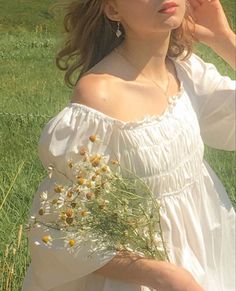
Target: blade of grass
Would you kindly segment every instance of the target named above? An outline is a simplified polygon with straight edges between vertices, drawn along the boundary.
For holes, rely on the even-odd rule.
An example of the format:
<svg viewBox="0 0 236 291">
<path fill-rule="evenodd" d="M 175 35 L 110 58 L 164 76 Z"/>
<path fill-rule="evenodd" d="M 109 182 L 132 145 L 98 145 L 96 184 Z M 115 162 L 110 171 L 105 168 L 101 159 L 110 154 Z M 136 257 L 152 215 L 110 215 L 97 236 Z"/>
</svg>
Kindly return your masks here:
<svg viewBox="0 0 236 291">
<path fill-rule="evenodd" d="M 4 204 L 10 193 L 12 188 L 13 187 L 15 182 L 23 167 L 24 163 L 24 160 L 19 167 L 17 172 L 7 192 L 4 198 L 3 199 L 3 200 L 0 206 L 0 212 L 1 210 L 2 209 Z"/>
</svg>

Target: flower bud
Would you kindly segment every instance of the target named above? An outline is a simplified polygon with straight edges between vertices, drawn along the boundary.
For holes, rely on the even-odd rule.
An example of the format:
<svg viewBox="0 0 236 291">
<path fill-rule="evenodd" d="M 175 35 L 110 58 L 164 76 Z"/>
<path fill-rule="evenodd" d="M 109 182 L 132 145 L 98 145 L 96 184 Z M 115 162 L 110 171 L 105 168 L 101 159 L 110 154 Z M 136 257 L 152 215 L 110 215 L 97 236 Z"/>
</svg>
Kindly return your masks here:
<svg viewBox="0 0 236 291">
<path fill-rule="evenodd" d="M 59 199 L 53 199 L 52 202 L 53 206 L 55 204 L 57 204 L 58 200 Z"/>
<path fill-rule="evenodd" d="M 72 217 L 73 215 L 73 209 L 72 208 L 68 208 L 66 211 L 66 216 L 68 217 Z"/>
<path fill-rule="evenodd" d="M 80 150 L 80 155 L 82 155 L 82 156 L 86 154 L 88 151 L 89 150 L 85 147 L 81 147 Z"/>
<path fill-rule="evenodd" d="M 86 195 L 86 197 L 88 200 L 92 200 L 95 196 L 96 195 L 92 192 L 88 192 Z"/>
<path fill-rule="evenodd" d="M 77 204 L 74 202 L 72 202 L 71 205 L 72 208 L 75 208 Z"/>
<path fill-rule="evenodd" d="M 67 217 L 66 220 L 67 224 L 70 224 L 68 225 L 72 224 L 74 219 L 71 217 Z"/>
<path fill-rule="evenodd" d="M 43 214 L 44 216 L 44 209 L 42 208 L 40 208 L 38 212 L 38 214 L 42 216 Z"/>
<path fill-rule="evenodd" d="M 68 167 L 71 168 L 73 167 L 73 163 L 72 160 L 69 160 L 68 163 Z"/>
<path fill-rule="evenodd" d="M 91 135 L 89 138 L 91 142 L 95 142 L 97 139 L 96 135 Z"/>
</svg>

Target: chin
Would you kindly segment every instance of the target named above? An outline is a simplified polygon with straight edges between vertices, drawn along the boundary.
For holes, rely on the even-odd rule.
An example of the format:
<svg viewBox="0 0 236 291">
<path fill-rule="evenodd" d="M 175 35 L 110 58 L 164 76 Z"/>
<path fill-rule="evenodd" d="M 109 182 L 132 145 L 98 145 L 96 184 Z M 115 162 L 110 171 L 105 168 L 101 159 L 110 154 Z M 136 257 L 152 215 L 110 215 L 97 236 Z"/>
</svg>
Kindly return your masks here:
<svg viewBox="0 0 236 291">
<path fill-rule="evenodd" d="M 163 22 L 161 24 L 161 28 L 164 30 L 172 30 L 178 28 L 182 23 L 184 18 L 183 17 L 173 16 L 174 17 L 170 17 Z M 160 30 L 160 27 L 159 28 Z"/>
</svg>

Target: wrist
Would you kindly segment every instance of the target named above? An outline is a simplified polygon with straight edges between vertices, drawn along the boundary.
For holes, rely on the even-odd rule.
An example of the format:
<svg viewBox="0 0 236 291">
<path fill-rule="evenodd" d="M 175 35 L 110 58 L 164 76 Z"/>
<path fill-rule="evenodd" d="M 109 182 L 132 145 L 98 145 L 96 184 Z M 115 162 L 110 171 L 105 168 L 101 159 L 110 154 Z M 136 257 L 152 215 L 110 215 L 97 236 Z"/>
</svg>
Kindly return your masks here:
<svg viewBox="0 0 236 291">
<path fill-rule="evenodd" d="M 209 45 L 216 53 L 220 56 L 234 69 L 236 69 L 236 37 L 235 33 L 231 30 L 227 30 L 223 32 L 216 37 L 214 39 Z"/>
<path fill-rule="evenodd" d="M 235 45 L 235 32 L 230 29 L 223 31 L 215 37 L 211 44 L 212 48 L 214 48 L 221 47 L 223 43 L 224 44 L 229 44 L 229 42 L 232 46 L 233 42 Z"/>
</svg>

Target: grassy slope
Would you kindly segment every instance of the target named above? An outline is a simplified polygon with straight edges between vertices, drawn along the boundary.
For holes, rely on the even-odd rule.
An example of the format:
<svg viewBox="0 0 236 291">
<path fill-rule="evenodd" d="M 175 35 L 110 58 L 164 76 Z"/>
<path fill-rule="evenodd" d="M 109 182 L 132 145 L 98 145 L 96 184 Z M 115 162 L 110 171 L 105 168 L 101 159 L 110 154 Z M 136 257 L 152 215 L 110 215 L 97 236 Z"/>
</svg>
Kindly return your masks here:
<svg viewBox="0 0 236 291">
<path fill-rule="evenodd" d="M 47 0 L 33 2 L 20 0 L 13 0 L 9 2 L 5 1 L 0 1 L 0 81 L 1 85 L 0 92 L 0 144 L 0 237 L 4 239 L 0 241 L 0 271 L 3 275 L 0 279 L 0 291 L 19 290 L 29 258 L 27 254 L 27 243 L 24 236 L 19 247 L 17 244 L 19 225 L 24 223 L 26 218 L 28 209 L 39 183 L 46 174 L 37 156 L 37 144 L 42 128 L 50 118 L 66 105 L 69 100 L 70 91 L 63 83 L 63 74 L 55 68 L 54 57 L 58 43 L 58 35 L 56 31 L 59 22 L 55 20 L 53 13 L 48 11 L 48 7 L 55 2 Z M 206 156 L 224 182 L 231 197 L 235 204 L 235 185 L 234 181 L 235 173 L 233 169 L 235 154 L 207 149 Z M 200 46 L 198 52 L 204 59 L 215 63 L 221 72 L 233 76 L 233 73 L 225 63 L 210 50 L 204 46 Z M 224 6 L 229 8 L 229 15 L 234 15 L 230 0 L 226 0 Z M 7 245 L 9 246 L 8 256 L 3 256 Z M 28 116 L 30 112 L 35 116 Z M 14 267 L 12 274 L 10 268 Z M 14 113 L 14 115 L 3 113 Z"/>
</svg>

